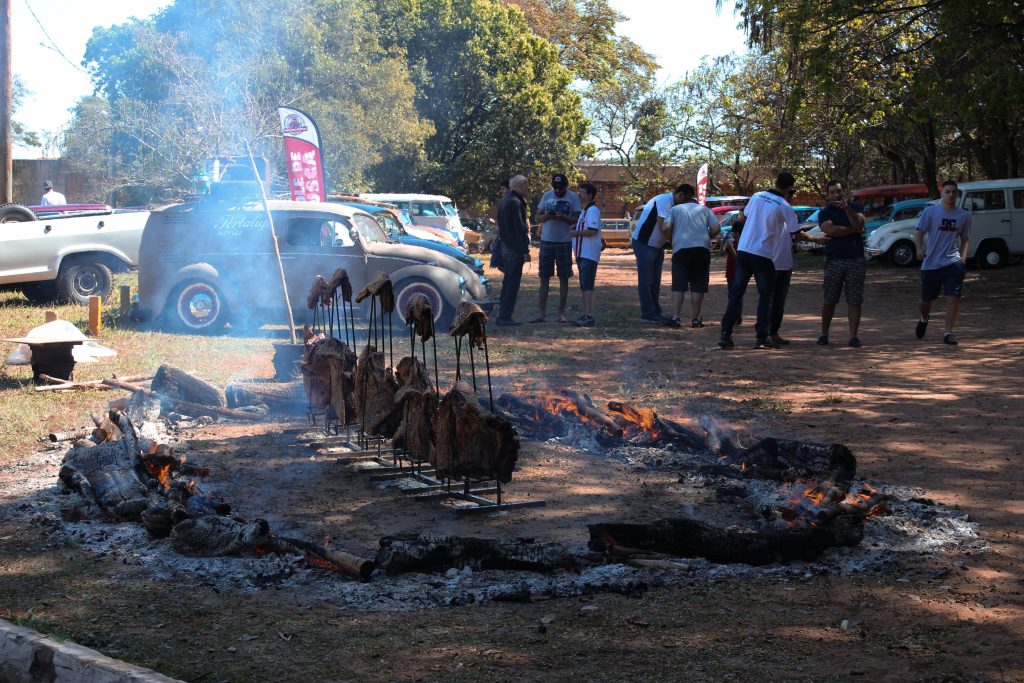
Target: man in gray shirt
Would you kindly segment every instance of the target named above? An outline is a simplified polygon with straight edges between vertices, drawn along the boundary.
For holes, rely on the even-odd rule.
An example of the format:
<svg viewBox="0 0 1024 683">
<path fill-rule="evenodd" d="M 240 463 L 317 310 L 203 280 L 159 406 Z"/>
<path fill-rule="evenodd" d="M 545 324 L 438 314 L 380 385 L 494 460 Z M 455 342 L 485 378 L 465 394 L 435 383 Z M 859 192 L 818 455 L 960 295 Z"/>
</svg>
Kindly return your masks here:
<svg viewBox="0 0 1024 683">
<path fill-rule="evenodd" d="M 569 190 L 566 175 L 557 172 L 552 178 L 552 188 L 545 193 L 539 202 L 536 220 L 542 223 L 541 238 L 539 253 L 539 273 L 540 281 L 539 304 L 539 315 L 530 322 L 537 323 L 545 322 L 550 278 L 557 272 L 560 286 L 559 293 L 559 322 L 567 323 L 566 310 L 569 277 L 572 277 L 572 242 L 570 234 L 583 210 L 576 193 Z"/>
<path fill-rule="evenodd" d="M 968 248 L 971 225 L 970 213 L 956 206 L 958 187 L 955 181 L 947 180 L 942 183 L 940 204 L 928 206 L 920 215 L 915 236 L 917 257 L 922 260 L 921 283 L 920 317 L 915 330 L 916 337 L 922 340 L 926 331 L 933 301 L 938 297 L 940 290 L 944 291 L 947 301 L 943 343 L 949 345 L 959 344 L 952 334 L 956 320 L 966 267 L 964 261 Z"/>
</svg>

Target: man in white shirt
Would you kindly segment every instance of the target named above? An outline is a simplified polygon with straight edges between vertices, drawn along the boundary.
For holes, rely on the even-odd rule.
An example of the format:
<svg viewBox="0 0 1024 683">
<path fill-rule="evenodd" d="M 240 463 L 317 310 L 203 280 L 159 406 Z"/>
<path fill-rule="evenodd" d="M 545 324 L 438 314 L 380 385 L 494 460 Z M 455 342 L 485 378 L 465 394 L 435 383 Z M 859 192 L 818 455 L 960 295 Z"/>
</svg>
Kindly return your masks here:
<svg viewBox="0 0 1024 683">
<path fill-rule="evenodd" d="M 682 184 L 683 201 L 672 208 L 664 226 L 671 238 L 672 260 L 672 295 L 674 315 L 667 325 L 673 327 L 681 327 L 680 317 L 686 291 L 691 292 L 692 328 L 703 328 L 702 307 L 704 297 L 708 290 L 709 279 L 711 239 L 720 233 L 719 222 L 710 209 L 696 202 L 696 190 L 690 184 Z"/>
<path fill-rule="evenodd" d="M 594 201 L 597 190 L 591 182 L 580 184 L 577 194 L 583 208 L 574 230 L 569 233 L 573 241 L 573 250 L 579 273 L 580 286 L 583 302 L 583 314 L 572 325 L 579 327 L 592 327 L 595 323 L 592 313 L 594 304 L 596 274 L 602 246 L 601 227 L 601 213 Z"/>
<path fill-rule="evenodd" d="M 725 349 L 733 348 L 732 333 L 750 277 L 755 277 L 758 293 L 758 299 L 755 349 L 778 348 L 770 339 L 771 307 L 776 275 L 775 258 L 784 259 L 785 248 L 791 244 L 791 233 L 799 230 L 799 223 L 787 199 L 794 194 L 795 179 L 788 171 L 778 174 L 774 189 L 756 193 L 749 201 L 744 210 L 746 218 L 745 226 L 737 246 L 737 270 L 735 283 L 730 291 L 729 302 L 722 320 L 721 338 L 718 345 Z"/>
<path fill-rule="evenodd" d="M 44 193 L 40 201 L 40 205 L 47 206 L 66 205 L 67 203 L 65 196 L 53 189 L 53 182 L 50 180 L 45 180 L 43 184 Z"/>
<path fill-rule="evenodd" d="M 668 240 L 665 235 L 664 223 L 674 205 L 682 200 L 682 186 L 678 186 L 673 193 L 663 193 L 651 198 L 646 204 L 638 220 L 631 236 L 633 249 L 637 264 L 638 286 L 638 294 L 641 307 L 641 321 L 647 323 L 666 324 L 670 319 L 663 316 L 659 300 L 661 277 L 664 259 L 664 247 Z"/>
</svg>

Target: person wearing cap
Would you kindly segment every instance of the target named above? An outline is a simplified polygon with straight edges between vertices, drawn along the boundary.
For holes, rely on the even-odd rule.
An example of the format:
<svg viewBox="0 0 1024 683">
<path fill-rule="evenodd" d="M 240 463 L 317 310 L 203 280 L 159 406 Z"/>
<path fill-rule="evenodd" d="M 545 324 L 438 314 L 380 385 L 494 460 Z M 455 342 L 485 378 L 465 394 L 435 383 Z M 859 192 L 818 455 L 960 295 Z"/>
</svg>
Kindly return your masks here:
<svg viewBox="0 0 1024 683">
<path fill-rule="evenodd" d="M 572 238 L 570 234 L 583 210 L 576 192 L 568 190 L 567 177 L 561 173 L 555 173 L 552 178 L 552 187 L 542 197 L 538 206 L 537 220 L 542 223 L 539 262 L 540 291 L 539 296 L 539 315 L 530 322 L 541 323 L 546 321 L 546 311 L 550 279 L 557 271 L 559 280 L 559 322 L 563 323 L 568 322 L 566 311 L 569 278 L 572 277 Z"/>
<path fill-rule="evenodd" d="M 43 184 L 44 193 L 40 201 L 40 205 L 45 206 L 66 205 L 67 203 L 65 196 L 53 189 L 53 182 L 50 180 L 45 180 Z"/>
</svg>

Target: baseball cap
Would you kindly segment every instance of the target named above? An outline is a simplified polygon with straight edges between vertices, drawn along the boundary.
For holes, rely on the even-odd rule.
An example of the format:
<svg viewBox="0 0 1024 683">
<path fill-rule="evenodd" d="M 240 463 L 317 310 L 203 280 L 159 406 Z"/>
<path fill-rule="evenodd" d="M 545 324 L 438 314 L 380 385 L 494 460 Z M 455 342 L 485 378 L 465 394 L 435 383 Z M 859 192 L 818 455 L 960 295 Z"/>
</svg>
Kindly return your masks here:
<svg viewBox="0 0 1024 683">
<path fill-rule="evenodd" d="M 45 180 L 43 183 L 43 189 L 49 189 L 53 188 L 53 184 L 52 180 Z"/>
<path fill-rule="evenodd" d="M 565 175 L 561 173 L 557 173 L 552 176 L 552 187 L 567 187 L 568 183 L 567 179 Z"/>
</svg>

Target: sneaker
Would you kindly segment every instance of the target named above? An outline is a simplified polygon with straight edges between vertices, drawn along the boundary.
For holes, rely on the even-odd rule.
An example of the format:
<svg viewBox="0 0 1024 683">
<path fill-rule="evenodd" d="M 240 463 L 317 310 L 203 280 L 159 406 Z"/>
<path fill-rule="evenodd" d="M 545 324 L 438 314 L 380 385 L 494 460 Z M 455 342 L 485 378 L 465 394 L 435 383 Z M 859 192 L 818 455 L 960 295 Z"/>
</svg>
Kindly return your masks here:
<svg viewBox="0 0 1024 683">
<path fill-rule="evenodd" d="M 664 326 L 675 328 L 681 328 L 681 323 L 680 319 L 676 317 L 673 317 L 664 322 Z"/>
<path fill-rule="evenodd" d="M 790 340 L 783 338 L 779 334 L 774 334 L 770 336 L 771 342 L 778 347 L 779 346 L 784 346 L 790 344 Z"/>
<path fill-rule="evenodd" d="M 918 320 L 915 330 L 915 334 L 917 339 L 922 339 L 925 335 L 928 324 L 927 320 Z"/>
<path fill-rule="evenodd" d="M 735 345 L 732 339 L 731 335 L 723 335 L 718 342 L 718 346 L 723 349 L 732 349 Z"/>
<path fill-rule="evenodd" d="M 742 326 L 743 322 L 743 320 L 741 316 L 737 317 L 735 322 L 735 326 Z"/>
<path fill-rule="evenodd" d="M 821 335 L 818 339 L 816 343 L 820 345 L 824 346 L 829 344 L 829 339 L 827 335 Z"/>
<path fill-rule="evenodd" d="M 593 317 L 588 315 L 581 315 L 578 319 L 572 322 L 572 325 L 576 327 L 590 327 L 594 326 L 595 322 Z"/>
<path fill-rule="evenodd" d="M 702 319 L 694 318 L 691 322 L 691 328 L 697 329 L 705 327 L 704 326 Z"/>
<path fill-rule="evenodd" d="M 755 343 L 753 347 L 755 349 L 772 349 L 779 348 L 771 340 L 770 338 L 758 338 Z"/>
<path fill-rule="evenodd" d="M 947 345 L 958 345 L 959 343 L 950 332 L 943 335 L 943 343 Z"/>
<path fill-rule="evenodd" d="M 506 319 L 498 318 L 496 321 L 496 325 L 504 327 L 508 327 L 517 326 L 521 325 L 521 323 L 512 319 Z"/>
<path fill-rule="evenodd" d="M 862 343 L 859 337 L 853 337 L 849 339 L 849 346 L 858 348 L 862 346 Z"/>
</svg>

